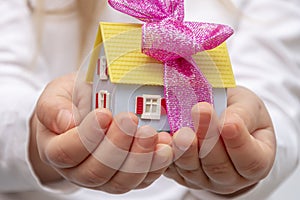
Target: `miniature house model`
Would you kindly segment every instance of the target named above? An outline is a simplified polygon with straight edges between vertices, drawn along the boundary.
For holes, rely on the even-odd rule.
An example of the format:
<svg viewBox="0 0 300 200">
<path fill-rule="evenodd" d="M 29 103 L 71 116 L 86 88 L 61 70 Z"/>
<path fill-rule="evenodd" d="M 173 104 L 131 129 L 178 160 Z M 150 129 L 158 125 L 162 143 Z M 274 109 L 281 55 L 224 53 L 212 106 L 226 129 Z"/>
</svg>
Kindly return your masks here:
<svg viewBox="0 0 300 200">
<path fill-rule="evenodd" d="M 141 41 L 142 33 L 141 24 L 125 24 L 100 22 L 93 52 L 91 56 L 87 76 L 87 81 L 93 84 L 93 108 L 98 108 L 103 107 L 111 110 L 114 115 L 121 112 L 133 112 L 140 118 L 139 125 L 149 125 L 159 130 L 169 131 L 169 127 L 166 112 L 166 102 L 164 98 L 163 73 L 163 64 L 160 62 L 142 53 L 141 52 Z M 212 50 L 201 52 L 193 56 L 194 59 L 206 78 L 213 87 L 214 97 L 214 106 L 219 113 L 226 107 L 226 88 L 235 86 L 235 83 L 227 50 L 225 43 Z"/>
</svg>

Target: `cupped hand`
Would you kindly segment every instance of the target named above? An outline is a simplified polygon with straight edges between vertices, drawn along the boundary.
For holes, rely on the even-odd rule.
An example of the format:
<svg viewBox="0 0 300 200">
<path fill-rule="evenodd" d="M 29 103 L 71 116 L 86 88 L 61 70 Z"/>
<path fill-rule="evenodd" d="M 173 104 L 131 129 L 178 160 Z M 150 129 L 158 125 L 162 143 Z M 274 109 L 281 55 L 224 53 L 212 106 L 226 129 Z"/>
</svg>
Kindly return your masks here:
<svg viewBox="0 0 300 200">
<path fill-rule="evenodd" d="M 228 90 L 228 107 L 220 118 L 217 116 L 212 106 L 206 103 L 200 103 L 194 106 L 192 110 L 195 132 L 188 128 L 183 128 L 174 134 L 173 139 L 173 149 L 175 156 L 175 160 L 165 173 L 166 176 L 175 180 L 179 183 L 193 189 L 201 189 L 220 194 L 232 194 L 239 193 L 254 185 L 267 176 L 271 169 L 275 158 L 276 144 L 274 131 L 270 117 L 266 108 L 263 103 L 254 93 L 243 87 L 238 87 Z"/>
<path fill-rule="evenodd" d="M 172 161 L 173 157 L 172 149 L 170 146 L 171 138 L 167 132 L 158 133 L 152 128 L 148 126 L 138 127 L 138 119 L 133 113 L 121 113 L 113 117 L 110 111 L 106 109 L 98 109 L 93 111 L 89 111 L 89 105 L 91 93 L 90 85 L 83 82 L 79 84 L 76 81 L 76 74 L 72 74 L 55 80 L 46 87 L 39 100 L 36 109 L 36 114 L 32 119 L 32 134 L 37 136 L 32 138 L 31 147 L 32 157 L 31 161 L 33 166 L 42 181 L 48 179 L 43 176 L 43 170 L 38 167 L 39 159 L 56 171 L 58 176 L 80 186 L 97 190 L 105 191 L 111 193 L 124 193 L 134 189 L 146 187 L 156 180 L 166 169 Z M 35 155 L 34 151 L 38 151 L 38 159 Z"/>
</svg>

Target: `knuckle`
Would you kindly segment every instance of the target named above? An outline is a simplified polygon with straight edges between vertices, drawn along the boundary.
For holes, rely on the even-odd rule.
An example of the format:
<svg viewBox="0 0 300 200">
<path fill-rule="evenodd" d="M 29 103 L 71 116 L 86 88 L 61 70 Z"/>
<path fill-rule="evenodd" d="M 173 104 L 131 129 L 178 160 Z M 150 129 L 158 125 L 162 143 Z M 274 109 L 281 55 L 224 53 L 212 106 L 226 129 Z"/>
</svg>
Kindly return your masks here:
<svg viewBox="0 0 300 200">
<path fill-rule="evenodd" d="M 164 171 L 154 171 L 150 173 L 148 173 L 148 174 L 143 181 L 143 183 L 149 185 L 151 184 L 160 177 L 161 177 L 161 176 L 163 172 Z"/>
<path fill-rule="evenodd" d="M 265 177 L 266 175 L 267 177 L 268 167 L 267 162 L 266 162 L 262 160 L 255 160 L 248 165 L 242 168 L 241 167 L 242 174 L 246 178 L 250 180 L 256 179 L 260 179 Z"/>
<path fill-rule="evenodd" d="M 202 167 L 204 171 L 213 176 L 219 176 L 228 174 L 228 171 L 229 173 L 231 167 L 231 163 L 230 163 L 226 161 L 225 162 L 210 164 L 206 163 L 202 163 Z"/>
<path fill-rule="evenodd" d="M 128 192 L 133 189 L 132 187 L 131 189 L 130 184 L 126 184 L 119 182 L 115 180 L 112 180 L 109 185 L 110 185 L 111 191 L 109 192 L 116 194 L 123 194 Z"/>
<path fill-rule="evenodd" d="M 96 171 L 93 170 L 95 169 L 88 168 L 90 169 L 83 170 L 83 171 L 77 181 L 76 181 L 77 183 L 80 182 L 80 185 L 87 187 L 95 187 L 100 186 L 106 183 L 109 179 L 108 177 L 102 176 L 104 175 Z"/>
<path fill-rule="evenodd" d="M 47 155 L 46 155 L 48 162 L 49 162 L 57 166 L 57 167 L 61 167 L 63 168 L 68 167 L 72 167 L 77 165 L 77 162 L 65 151 L 64 150 L 62 146 L 58 144 L 56 144 L 55 147 L 50 149 L 48 147 Z"/>
<path fill-rule="evenodd" d="M 228 186 L 226 187 L 217 187 L 219 188 L 218 193 L 226 196 L 229 198 L 241 189 L 240 187 L 234 186 Z"/>
</svg>

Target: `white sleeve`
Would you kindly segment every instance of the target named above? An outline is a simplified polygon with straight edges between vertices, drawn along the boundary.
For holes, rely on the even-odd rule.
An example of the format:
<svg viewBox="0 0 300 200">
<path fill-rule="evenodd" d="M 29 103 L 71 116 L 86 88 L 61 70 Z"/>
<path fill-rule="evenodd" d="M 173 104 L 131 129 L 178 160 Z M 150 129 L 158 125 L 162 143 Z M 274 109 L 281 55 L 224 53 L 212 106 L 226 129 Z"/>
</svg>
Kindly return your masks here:
<svg viewBox="0 0 300 200">
<path fill-rule="evenodd" d="M 272 170 L 268 177 L 261 181 L 253 189 L 236 198 L 239 199 L 248 200 L 259 199 L 266 199 L 295 169 L 297 165 L 299 157 L 300 111 L 300 56 L 300 2 L 295 0 L 247 0 L 241 1 L 237 0 L 240 4 L 241 19 L 238 24 L 238 27 L 229 44 L 229 52 L 230 52 L 234 71 L 238 85 L 242 85 L 247 87 L 254 91 L 265 103 L 271 115 L 275 129 L 277 141 L 277 149 L 276 160 Z M 192 191 L 194 195 L 204 199 L 226 199 L 226 198 L 203 191 Z"/>
<path fill-rule="evenodd" d="M 35 33 L 32 24 L 31 14 L 26 4 L 26 0 L 0 0 L 0 11 L 1 15 L 0 20 L 0 117 L 1 115 L 0 125 L 0 193 L 11 192 L 17 192 L 33 190 L 41 190 L 50 191 L 56 193 L 68 193 L 78 189 L 73 184 L 63 181 L 46 185 L 42 185 L 32 169 L 28 154 L 30 127 L 29 123 L 35 107 L 36 102 L 46 84 L 52 79 L 53 75 L 45 62 L 41 57 L 36 55 L 36 46 Z M 36 63 L 32 62 L 36 59 Z"/>
<path fill-rule="evenodd" d="M 38 79 L 38 73 L 31 64 L 34 52 L 34 37 L 30 18 L 30 14 L 27 8 L 25 0 L 1 0 L 0 3 L 0 73 L 0 113 L 1 118 L 0 125 L 0 192 L 9 192 L 30 190 L 35 189 L 40 187 L 37 179 L 34 175 L 28 160 L 29 122 L 36 102 L 44 83 Z"/>
<path fill-rule="evenodd" d="M 0 22 L 0 103 L 0 117 L 1 115 L 0 127 L 0 193 L 9 192 L 17 192 L 33 190 L 43 190 L 55 192 L 62 192 L 66 193 L 71 192 L 77 189 L 76 187 L 63 181 L 49 185 L 41 185 L 32 168 L 29 160 L 28 149 L 30 128 L 29 122 L 35 107 L 36 102 L 41 92 L 46 84 L 50 80 L 51 76 L 44 62 L 38 57 L 36 64 L 32 63 L 35 57 L 35 37 L 32 25 L 30 13 L 25 0 L 0 0 L 0 11 L 1 15 Z"/>
</svg>

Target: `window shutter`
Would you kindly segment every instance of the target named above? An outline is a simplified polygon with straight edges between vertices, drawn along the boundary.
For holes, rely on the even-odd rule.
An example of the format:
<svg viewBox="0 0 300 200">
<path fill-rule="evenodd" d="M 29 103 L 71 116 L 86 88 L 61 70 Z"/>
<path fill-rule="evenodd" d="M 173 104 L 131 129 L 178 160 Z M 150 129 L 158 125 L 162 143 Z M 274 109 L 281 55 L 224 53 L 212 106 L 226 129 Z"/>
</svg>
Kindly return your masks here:
<svg viewBox="0 0 300 200">
<path fill-rule="evenodd" d="M 96 93 L 95 103 L 95 107 L 96 109 L 99 108 L 99 93 Z"/>
<path fill-rule="evenodd" d="M 162 115 L 166 115 L 167 113 L 166 100 L 167 99 L 163 98 L 161 100 L 161 113 Z"/>
<path fill-rule="evenodd" d="M 105 92 L 103 95 L 103 108 L 107 108 L 107 95 Z"/>
<path fill-rule="evenodd" d="M 105 74 L 107 77 L 108 75 L 108 68 L 106 63 Z"/>
<path fill-rule="evenodd" d="M 137 97 L 136 100 L 136 114 L 143 114 L 143 97 Z"/>
</svg>

